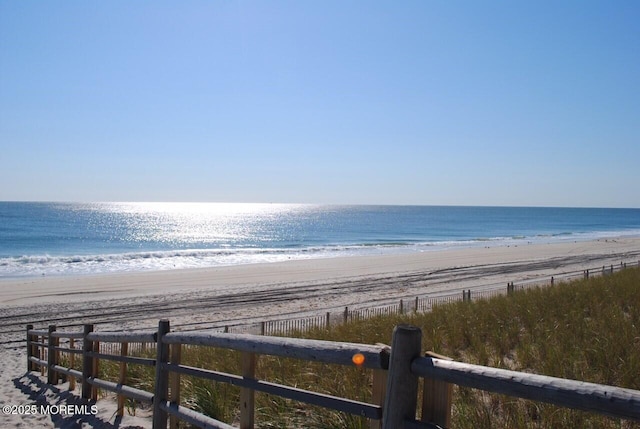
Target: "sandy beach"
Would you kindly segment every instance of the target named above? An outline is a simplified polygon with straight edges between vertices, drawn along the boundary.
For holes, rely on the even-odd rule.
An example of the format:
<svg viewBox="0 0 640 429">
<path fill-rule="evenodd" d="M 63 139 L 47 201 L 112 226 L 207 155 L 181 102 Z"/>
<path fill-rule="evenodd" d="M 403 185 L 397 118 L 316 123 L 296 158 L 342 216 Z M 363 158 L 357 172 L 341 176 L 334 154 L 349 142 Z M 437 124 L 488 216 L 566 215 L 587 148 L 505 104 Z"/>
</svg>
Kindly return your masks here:
<svg viewBox="0 0 640 429">
<path fill-rule="evenodd" d="M 170 318 L 173 329 L 254 323 L 263 320 L 339 311 L 345 307 L 370 307 L 418 297 L 447 295 L 465 289 L 476 291 L 504 288 L 509 281 L 520 282 L 565 274 L 623 262 L 636 264 L 640 259 L 640 238 L 625 238 L 529 245 L 457 249 L 396 255 L 301 260 L 277 263 L 222 267 L 207 269 L 180 270 L 78 277 L 48 277 L 0 280 L 1 356 L 4 368 L 0 377 L 0 401 L 4 405 L 24 405 L 38 403 L 61 403 L 60 394 L 65 392 L 65 386 L 49 387 L 35 374 L 26 375 L 26 354 L 24 346 L 24 331 L 26 323 L 33 323 L 38 329 L 53 324 L 64 326 L 96 323 L 96 330 L 153 329 L 160 318 Z M 53 416 L 2 415 L 2 427 L 117 427 L 148 426 L 148 420 L 129 417 L 116 423 L 112 404 L 106 399 L 99 402 L 100 413 L 96 416 L 80 418 Z M 74 400 L 67 393 L 64 400 Z"/>
</svg>

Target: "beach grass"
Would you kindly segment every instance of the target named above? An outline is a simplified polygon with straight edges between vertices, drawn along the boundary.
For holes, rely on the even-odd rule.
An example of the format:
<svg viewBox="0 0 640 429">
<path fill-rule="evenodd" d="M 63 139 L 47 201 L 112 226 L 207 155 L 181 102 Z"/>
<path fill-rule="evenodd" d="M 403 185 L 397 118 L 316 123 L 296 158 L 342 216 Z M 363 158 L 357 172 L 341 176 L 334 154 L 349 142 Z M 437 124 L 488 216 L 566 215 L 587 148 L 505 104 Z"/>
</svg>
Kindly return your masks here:
<svg viewBox="0 0 640 429">
<path fill-rule="evenodd" d="M 640 390 L 640 269 L 630 268 L 615 274 L 515 292 L 508 296 L 439 305 L 429 313 L 384 316 L 288 335 L 292 336 L 337 341 L 390 344 L 394 325 L 406 323 L 420 327 L 423 332 L 423 348 L 464 362 Z M 640 424 L 598 415 L 456 386 L 453 395 L 452 428 L 570 428 L 581 427 L 604 428 L 640 428 Z M 260 379 L 367 402 L 371 402 L 372 372 L 361 368 L 326 365 L 270 356 L 260 356 L 255 376 Z M 256 392 L 256 419 L 258 427 L 365 428 L 369 423 L 364 419 Z M 239 388 L 224 384 L 182 377 L 182 404 L 227 422 L 238 421 Z M 183 349 L 183 364 L 240 374 L 240 354 L 229 350 L 193 347 Z M 148 390 L 153 381 L 141 373 L 129 378 Z M 102 372 L 116 372 L 104 364 Z"/>
</svg>

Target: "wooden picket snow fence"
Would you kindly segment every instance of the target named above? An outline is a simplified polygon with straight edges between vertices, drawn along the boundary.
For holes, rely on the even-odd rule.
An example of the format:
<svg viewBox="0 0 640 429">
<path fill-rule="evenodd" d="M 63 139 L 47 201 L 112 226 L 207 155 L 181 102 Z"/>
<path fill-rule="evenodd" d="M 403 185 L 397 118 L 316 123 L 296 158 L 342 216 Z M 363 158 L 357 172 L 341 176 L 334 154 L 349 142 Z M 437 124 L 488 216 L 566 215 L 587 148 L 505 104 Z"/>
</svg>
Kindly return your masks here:
<svg viewBox="0 0 640 429">
<path fill-rule="evenodd" d="M 313 329 L 328 329 L 334 324 L 360 320 L 381 316 L 431 311 L 434 306 L 460 301 L 469 301 L 481 299 L 488 299 L 502 295 L 508 295 L 517 290 L 553 285 L 559 281 L 563 281 L 600 275 L 609 275 L 618 270 L 626 269 L 628 265 L 625 261 L 620 264 L 598 267 L 585 270 L 562 273 L 556 276 L 535 278 L 515 284 L 514 282 L 508 282 L 507 287 L 497 286 L 493 289 L 475 290 L 464 290 L 460 293 L 451 293 L 438 296 L 416 297 L 411 299 L 403 298 L 396 303 L 375 306 L 354 308 L 345 307 L 341 313 L 328 312 L 324 315 L 314 315 L 306 317 L 291 319 L 275 319 L 264 321 L 254 327 L 248 326 L 225 327 L 223 332 L 258 332 L 262 335 L 285 335 L 297 332 L 307 332 Z M 640 266 L 640 260 L 630 265 Z"/>
<path fill-rule="evenodd" d="M 430 312 L 434 306 L 460 301 L 469 301 L 489 298 L 501 295 L 508 295 L 518 290 L 552 285 L 558 281 L 563 281 L 600 275 L 608 275 L 618 270 L 625 269 L 628 265 L 625 261 L 620 264 L 596 267 L 590 269 L 560 273 L 553 277 L 545 276 L 521 281 L 517 284 L 509 281 L 506 288 L 501 284 L 496 284 L 491 288 L 487 285 L 472 290 L 421 297 L 406 297 L 395 303 L 352 307 L 327 312 L 321 315 L 317 314 L 301 317 L 272 318 L 259 322 L 217 325 L 205 322 L 207 330 L 229 333 L 245 333 L 267 335 L 287 335 L 308 332 L 314 329 L 327 329 L 336 324 L 379 316 L 397 314 L 406 314 L 412 312 Z M 181 325 L 181 330 L 199 330 L 202 322 L 191 324 Z M 640 267 L 640 261 L 629 264 Z"/>
</svg>

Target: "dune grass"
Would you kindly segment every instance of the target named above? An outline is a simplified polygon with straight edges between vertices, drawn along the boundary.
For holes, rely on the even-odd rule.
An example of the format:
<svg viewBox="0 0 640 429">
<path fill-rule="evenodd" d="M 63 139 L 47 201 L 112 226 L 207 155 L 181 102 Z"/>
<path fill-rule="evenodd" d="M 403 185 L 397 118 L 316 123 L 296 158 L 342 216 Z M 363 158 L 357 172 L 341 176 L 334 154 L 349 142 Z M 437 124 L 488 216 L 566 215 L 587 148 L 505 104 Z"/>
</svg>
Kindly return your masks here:
<svg viewBox="0 0 640 429">
<path fill-rule="evenodd" d="M 393 327 L 401 322 L 416 325 L 423 330 L 423 348 L 464 362 L 611 385 L 640 390 L 640 269 L 627 269 L 613 275 L 517 292 L 511 295 L 482 300 L 441 305 L 429 313 L 378 317 L 290 336 L 337 341 L 390 344 Z M 551 405 L 513 398 L 457 386 L 453 393 L 452 428 L 640 428 L 640 423 L 614 419 L 587 412 L 564 409 Z M 260 356 L 256 376 L 264 380 L 368 402 L 371 398 L 372 372 L 356 368 L 325 365 L 275 357 Z M 369 426 L 365 419 L 315 407 L 256 392 L 256 419 L 258 427 L 364 428 Z M 182 404 L 227 422 L 236 422 L 238 414 L 239 389 L 232 386 L 182 376 Z M 240 370 L 240 356 L 237 352 L 210 348 L 184 348 L 182 363 L 237 374 Z M 129 376 L 146 388 L 153 382 L 135 371 Z M 104 365 L 102 371 L 109 372 L 109 365 Z"/>
</svg>

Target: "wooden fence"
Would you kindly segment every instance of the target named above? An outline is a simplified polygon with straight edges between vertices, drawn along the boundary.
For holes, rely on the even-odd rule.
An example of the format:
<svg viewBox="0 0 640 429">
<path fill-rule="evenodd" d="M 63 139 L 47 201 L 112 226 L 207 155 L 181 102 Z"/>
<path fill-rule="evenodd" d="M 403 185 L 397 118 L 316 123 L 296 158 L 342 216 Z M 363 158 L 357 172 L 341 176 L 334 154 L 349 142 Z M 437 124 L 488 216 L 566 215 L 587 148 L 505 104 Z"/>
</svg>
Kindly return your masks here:
<svg viewBox="0 0 640 429">
<path fill-rule="evenodd" d="M 259 333 L 263 335 L 286 335 L 295 332 L 307 332 L 313 329 L 326 329 L 336 324 L 379 316 L 397 314 L 406 314 L 412 312 L 429 312 L 434 306 L 459 301 L 471 301 L 481 299 L 488 299 L 493 297 L 512 293 L 517 290 L 523 290 L 528 288 L 549 286 L 559 282 L 580 278 L 587 278 L 602 275 L 609 275 L 617 271 L 633 266 L 640 267 L 640 261 L 631 263 L 623 262 L 619 264 L 592 268 L 584 270 L 566 272 L 550 277 L 539 277 L 516 283 L 508 281 L 506 288 L 501 284 L 491 289 L 473 290 L 469 289 L 454 293 L 450 293 L 438 296 L 431 296 L 408 298 L 404 298 L 395 303 L 383 305 L 353 308 L 345 307 L 343 311 L 327 312 L 323 315 L 314 315 L 296 318 L 273 319 L 250 325 L 241 324 L 216 327 L 222 332 L 251 333 Z"/>
<path fill-rule="evenodd" d="M 180 405 L 180 375 L 188 375 L 240 386 L 240 428 L 253 428 L 255 420 L 254 394 L 258 391 L 368 418 L 372 428 L 433 428 L 450 426 L 453 384 L 600 413 L 615 417 L 640 421 L 640 391 L 455 362 L 432 353 L 421 356 L 422 332 L 416 327 L 400 325 L 394 329 L 391 349 L 387 346 L 203 331 L 199 332 L 171 332 L 169 320 L 160 320 L 157 332 L 93 332 L 93 325 L 85 325 L 83 332 L 58 332 L 54 325 L 45 330 L 36 330 L 27 325 L 27 371 L 46 369 L 48 383 L 56 385 L 61 376 L 82 382 L 81 397 L 88 400 L 97 400 L 97 389 L 104 389 L 118 394 L 119 414 L 123 413 L 125 397 L 153 405 L 153 429 L 166 429 L 168 423 L 174 429 L 180 420 L 202 428 L 232 428 L 227 424 Z M 340 365 L 358 365 L 373 371 L 373 393 L 369 402 L 362 402 L 256 379 L 256 361 L 263 354 Z M 202 346 L 229 349 L 241 352 L 242 367 L 241 374 L 229 374 L 212 369 L 188 366 L 181 363 L 182 349 L 189 346 Z M 127 368 L 129 364 L 154 366 L 155 379 L 153 392 L 127 385 Z M 119 380 L 115 382 L 98 378 L 98 366 L 101 361 L 120 362 Z M 127 344 L 155 342 L 155 359 L 129 356 Z M 120 343 L 120 354 L 101 353 L 100 343 Z M 420 377 L 424 379 L 422 413 L 419 420 L 416 415 Z M 82 371 L 74 369 L 74 355 L 81 359 Z M 68 355 L 67 366 L 62 366 L 61 353 Z M 66 340 L 67 348 L 61 345 L 60 339 Z M 77 340 L 82 340 L 82 348 L 77 347 Z"/>
<path fill-rule="evenodd" d="M 168 322 L 161 322 L 158 331 L 125 333 L 93 332 L 94 325 L 85 325 L 83 332 L 59 332 L 53 324 L 45 330 L 34 330 L 32 325 L 27 326 L 28 371 L 38 371 L 47 376 L 48 383 L 55 384 L 62 378 L 67 378 L 73 391 L 77 379 L 82 383 L 82 398 L 96 400 L 98 388 L 118 393 L 118 414 L 122 416 L 125 397 L 154 405 L 154 427 L 166 427 L 167 415 L 174 428 L 178 418 L 200 427 L 231 427 L 180 406 L 180 374 L 187 374 L 241 386 L 241 428 L 251 428 L 254 420 L 253 392 L 261 391 L 368 417 L 372 428 L 399 426 L 387 418 L 400 404 L 387 404 L 391 395 L 401 395 L 403 404 L 415 402 L 413 383 L 418 376 L 425 379 L 422 423 L 415 422 L 415 407 L 410 419 L 411 408 L 400 413 L 411 422 L 404 427 L 427 427 L 448 426 L 450 417 L 451 383 L 581 409 L 586 409 L 625 418 L 640 419 L 639 392 L 622 389 L 453 362 L 433 354 L 418 359 L 413 350 L 411 361 L 402 363 L 405 372 L 402 376 L 386 375 L 389 368 L 389 347 L 326 342 L 264 336 L 329 327 L 333 324 L 388 314 L 429 311 L 436 305 L 461 300 L 484 299 L 526 288 L 552 284 L 559 280 L 596 275 L 607 275 L 628 266 L 623 262 L 618 265 L 564 273 L 555 278 L 535 279 L 490 290 L 477 291 L 465 290 L 460 294 L 399 300 L 399 303 L 368 308 L 346 309 L 337 316 L 331 313 L 300 318 L 263 321 L 258 326 L 261 336 L 231 333 L 235 329 L 246 331 L 247 326 L 225 326 L 203 331 L 169 332 Z M 259 355 L 284 356 L 333 364 L 353 365 L 353 356 L 358 354 L 365 356 L 364 367 L 373 370 L 373 395 L 369 404 L 255 380 L 255 364 Z M 180 364 L 182 349 L 195 345 L 213 346 L 239 350 L 242 354 L 242 375 L 225 374 L 204 368 L 192 368 Z M 156 387 L 153 393 L 126 385 L 128 364 L 152 366 L 156 371 Z M 98 367 L 101 360 L 120 362 L 118 382 L 98 379 Z M 392 390 L 396 379 L 410 392 L 401 394 Z M 394 350 L 403 350 L 397 347 L 394 333 Z M 62 366 L 62 353 L 68 366 Z M 155 358 L 135 357 L 152 354 Z M 75 369 L 81 364 L 82 370 Z"/>
</svg>

